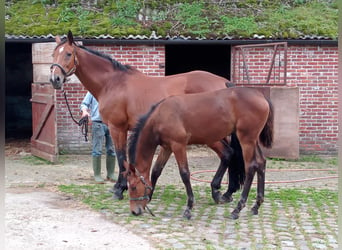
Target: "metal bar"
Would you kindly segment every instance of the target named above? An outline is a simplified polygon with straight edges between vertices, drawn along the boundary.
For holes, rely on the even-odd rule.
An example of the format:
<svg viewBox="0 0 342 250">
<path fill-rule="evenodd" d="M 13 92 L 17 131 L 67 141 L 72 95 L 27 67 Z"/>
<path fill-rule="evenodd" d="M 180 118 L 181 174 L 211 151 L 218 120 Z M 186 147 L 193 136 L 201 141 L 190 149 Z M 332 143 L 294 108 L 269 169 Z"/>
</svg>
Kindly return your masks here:
<svg viewBox="0 0 342 250">
<path fill-rule="evenodd" d="M 276 44 L 275 46 L 274 44 L 274 49 L 272 58 L 271 63 L 269 70 L 268 75 L 266 82 L 267 85 L 269 83 L 272 72 L 272 69 L 274 66 L 276 53 L 278 49 L 278 44 Z"/>
<path fill-rule="evenodd" d="M 243 59 L 243 63 L 244 69 L 245 70 L 248 84 L 250 84 L 250 80 L 248 68 L 246 61 L 246 59 L 243 49 L 241 49 Z"/>
<path fill-rule="evenodd" d="M 232 53 L 233 57 L 232 55 L 231 66 L 232 64 L 231 71 L 232 78 L 231 80 L 235 83 L 237 81 L 236 76 L 236 61 L 237 63 L 236 54 L 236 49 L 234 46 L 232 49 Z"/>
<path fill-rule="evenodd" d="M 240 45 L 234 46 L 237 48 L 242 48 L 240 49 L 244 48 L 259 47 L 272 47 L 270 46 L 274 47 L 276 45 L 284 45 L 288 43 L 286 42 L 277 42 L 275 43 L 271 43 L 255 44 Z"/>
<path fill-rule="evenodd" d="M 287 82 L 287 55 L 288 45 L 286 42 L 284 45 L 284 82 L 285 86 Z"/>
</svg>

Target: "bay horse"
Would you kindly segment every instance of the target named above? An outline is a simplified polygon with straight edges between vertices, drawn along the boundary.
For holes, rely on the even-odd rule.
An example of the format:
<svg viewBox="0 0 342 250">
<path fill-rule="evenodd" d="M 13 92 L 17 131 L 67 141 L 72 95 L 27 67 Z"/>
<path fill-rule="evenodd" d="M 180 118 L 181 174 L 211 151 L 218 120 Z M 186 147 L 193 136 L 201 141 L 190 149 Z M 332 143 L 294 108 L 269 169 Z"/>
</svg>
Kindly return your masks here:
<svg viewBox="0 0 342 250">
<path fill-rule="evenodd" d="M 113 199 L 123 199 L 123 193 L 127 188 L 127 179 L 121 174 L 125 171 L 123 163 L 126 158 L 126 154 L 127 132 L 133 128 L 139 116 L 147 112 L 151 105 L 169 96 L 174 95 L 193 93 L 211 91 L 228 87 L 229 81 L 222 77 L 203 71 L 195 71 L 163 77 L 151 77 L 146 75 L 134 68 L 128 65 L 124 65 L 108 56 L 80 45 L 77 45 L 70 30 L 66 40 L 62 41 L 57 35 L 56 40 L 57 45 L 53 52 L 53 63 L 50 68 L 50 81 L 55 89 L 61 89 L 67 78 L 72 75 L 75 74 L 86 89 L 98 100 L 99 106 L 99 111 L 102 117 L 103 122 L 107 124 L 112 138 L 114 142 L 119 168 L 119 175 L 117 183 L 113 186 Z M 227 167 L 226 146 L 221 142 L 211 144 L 212 149 L 218 154 L 221 159 L 220 169 L 222 170 L 213 183 L 214 188 L 213 197 L 217 203 L 224 200 L 219 191 L 221 179 Z M 161 148 L 160 152 L 156 161 L 154 169 L 155 176 L 159 174 L 165 165 L 171 154 L 169 151 L 165 151 Z M 237 186 L 230 189 L 236 190 Z"/>
<path fill-rule="evenodd" d="M 264 195 L 266 160 L 259 145 L 259 141 L 263 146 L 271 148 L 273 140 L 273 110 L 271 102 L 258 90 L 250 88 L 237 87 L 208 92 L 168 97 L 152 107 L 148 113 L 140 118 L 129 141 L 129 163 L 125 162 L 126 173 L 128 181 L 128 190 L 130 198 L 130 209 L 132 214 L 137 215 L 142 214 L 152 196 L 153 188 L 149 175 L 154 153 L 159 144 L 167 152 L 173 152 L 178 165 L 180 175 L 185 187 L 188 198 L 186 208 L 183 214 L 185 218 L 190 219 L 194 201 L 194 197 L 190 181 L 190 174 L 186 151 L 187 144 L 210 144 L 220 140 L 235 132 L 241 146 L 244 163 L 245 178 L 241 197 L 236 207 L 231 214 L 232 219 L 237 219 L 241 210 L 245 206 L 255 173 L 257 173 L 257 195 L 256 202 L 252 209 L 252 214 L 258 214 L 258 210 L 264 199 Z"/>
</svg>

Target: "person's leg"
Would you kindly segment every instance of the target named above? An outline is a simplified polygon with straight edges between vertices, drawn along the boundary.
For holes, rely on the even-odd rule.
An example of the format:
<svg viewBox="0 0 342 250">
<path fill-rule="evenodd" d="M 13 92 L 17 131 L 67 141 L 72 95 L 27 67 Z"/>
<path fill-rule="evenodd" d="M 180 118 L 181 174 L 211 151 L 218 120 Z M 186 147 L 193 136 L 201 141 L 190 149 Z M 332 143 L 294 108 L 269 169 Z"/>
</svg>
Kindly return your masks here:
<svg viewBox="0 0 342 250">
<path fill-rule="evenodd" d="M 93 122 L 92 125 L 92 159 L 94 175 L 94 179 L 96 183 L 104 183 L 104 179 L 101 176 L 101 163 L 102 147 L 102 143 L 104 135 L 103 129 L 102 128 L 102 124 L 97 122 Z"/>
<path fill-rule="evenodd" d="M 115 151 L 111 136 L 110 135 L 108 128 L 104 123 L 103 126 L 105 137 L 106 155 L 106 163 L 107 175 L 106 179 L 112 182 L 116 182 L 116 178 L 114 176 L 115 163 L 116 159 Z"/>
</svg>

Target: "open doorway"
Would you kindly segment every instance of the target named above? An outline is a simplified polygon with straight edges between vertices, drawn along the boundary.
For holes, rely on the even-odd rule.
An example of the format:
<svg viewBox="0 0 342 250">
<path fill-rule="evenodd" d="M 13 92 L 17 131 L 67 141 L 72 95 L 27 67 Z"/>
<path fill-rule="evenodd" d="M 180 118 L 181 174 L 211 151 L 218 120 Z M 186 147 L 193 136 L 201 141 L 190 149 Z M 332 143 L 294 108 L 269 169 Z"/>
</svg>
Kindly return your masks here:
<svg viewBox="0 0 342 250">
<path fill-rule="evenodd" d="M 165 74 L 169 75 L 186 72 L 194 70 L 202 70 L 210 72 L 214 74 L 219 75 L 226 78 L 230 80 L 230 71 L 231 53 L 231 49 L 230 45 L 212 45 L 208 44 L 204 45 L 192 44 L 181 44 L 177 45 L 165 45 L 165 57 L 166 63 Z"/>
<path fill-rule="evenodd" d="M 31 44 L 27 43 L 6 43 L 5 46 L 5 110 L 5 139 L 29 139 L 32 134 L 32 111 L 30 99 L 31 99 L 31 84 L 33 80 L 32 53 L 31 48 Z"/>
</svg>

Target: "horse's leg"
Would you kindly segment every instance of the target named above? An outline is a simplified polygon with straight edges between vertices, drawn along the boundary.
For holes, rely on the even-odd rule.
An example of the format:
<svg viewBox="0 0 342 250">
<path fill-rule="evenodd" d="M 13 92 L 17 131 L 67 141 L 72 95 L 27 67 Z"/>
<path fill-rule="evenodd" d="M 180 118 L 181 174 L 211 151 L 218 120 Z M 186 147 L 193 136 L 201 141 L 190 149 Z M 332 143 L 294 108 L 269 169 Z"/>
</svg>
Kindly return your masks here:
<svg viewBox="0 0 342 250">
<path fill-rule="evenodd" d="M 222 142 L 217 142 L 208 146 L 216 152 L 220 159 L 220 164 L 211 183 L 212 195 L 212 197 L 217 204 L 226 202 L 226 198 L 222 198 L 221 193 L 219 190 L 221 186 L 222 179 L 227 169 L 228 165 L 228 164 L 233 153 L 233 151 L 230 147 L 226 141 L 225 142 L 221 141 Z"/>
<path fill-rule="evenodd" d="M 266 161 L 260 148 L 258 144 L 257 146 L 257 155 L 258 167 L 256 171 L 257 171 L 257 196 L 255 205 L 253 206 L 251 210 L 253 215 L 257 215 L 258 214 L 258 210 L 261 205 L 264 201 L 265 178 L 266 166 Z"/>
<path fill-rule="evenodd" d="M 159 154 L 155 163 L 153 167 L 151 175 L 152 191 L 150 194 L 150 201 L 152 198 L 152 196 L 158 179 L 162 172 L 172 152 L 170 149 L 166 149 L 162 147 L 161 146 Z"/>
<path fill-rule="evenodd" d="M 234 219 L 238 219 L 240 211 L 245 207 L 246 203 L 252 183 L 257 167 L 257 163 L 255 160 L 255 153 L 256 155 L 255 148 L 256 147 L 255 143 L 249 142 L 244 143 L 241 139 L 240 141 L 243 153 L 244 159 L 246 178 L 241 196 L 239 201 L 236 207 L 231 214 L 231 218 Z"/>
<path fill-rule="evenodd" d="M 186 188 L 186 190 L 188 198 L 187 202 L 187 206 L 182 216 L 190 220 L 191 216 L 191 211 L 193 207 L 194 201 L 194 197 L 190 181 L 190 173 L 188 165 L 187 157 L 186 152 L 186 145 L 180 145 L 180 144 L 172 148 L 172 152 L 173 150 L 177 163 L 178 163 L 179 171 L 181 178 Z"/>
<path fill-rule="evenodd" d="M 126 162 L 126 151 L 127 135 L 127 131 L 125 130 L 118 130 L 114 128 L 112 127 L 114 126 L 109 126 L 110 133 L 112 138 L 115 145 L 115 149 L 117 157 L 119 168 L 119 176 L 117 181 L 114 185 L 112 192 L 113 192 L 113 198 L 115 199 L 122 200 L 123 198 L 123 192 L 128 189 L 127 188 L 127 180 L 125 176 L 124 178 L 123 172 L 125 171 L 124 162 L 125 160 Z"/>
</svg>

